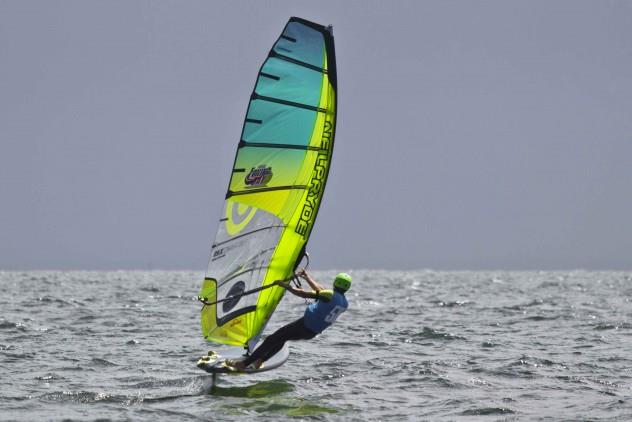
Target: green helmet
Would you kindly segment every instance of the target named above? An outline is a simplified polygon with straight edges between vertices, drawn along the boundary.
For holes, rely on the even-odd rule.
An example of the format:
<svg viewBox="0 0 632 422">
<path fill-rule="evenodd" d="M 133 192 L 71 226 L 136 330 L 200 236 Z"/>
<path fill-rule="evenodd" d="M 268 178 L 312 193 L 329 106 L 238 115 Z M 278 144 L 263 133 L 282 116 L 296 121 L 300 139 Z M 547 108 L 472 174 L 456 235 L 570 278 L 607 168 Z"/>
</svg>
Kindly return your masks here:
<svg viewBox="0 0 632 422">
<path fill-rule="evenodd" d="M 344 292 L 346 292 L 351 286 L 352 278 L 349 274 L 345 273 L 340 273 L 336 275 L 333 285 L 335 289 L 338 289 Z"/>
</svg>

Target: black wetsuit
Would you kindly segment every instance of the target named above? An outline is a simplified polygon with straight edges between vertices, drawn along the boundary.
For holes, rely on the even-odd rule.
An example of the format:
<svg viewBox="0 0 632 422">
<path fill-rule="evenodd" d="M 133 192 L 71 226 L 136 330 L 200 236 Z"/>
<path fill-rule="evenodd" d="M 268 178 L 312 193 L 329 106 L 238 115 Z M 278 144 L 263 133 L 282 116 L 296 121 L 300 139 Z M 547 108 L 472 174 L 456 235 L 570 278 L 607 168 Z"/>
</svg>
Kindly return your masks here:
<svg viewBox="0 0 632 422">
<path fill-rule="evenodd" d="M 319 333 L 316 333 L 307 328 L 304 323 L 304 317 L 301 318 L 293 322 L 282 327 L 266 338 L 264 342 L 247 358 L 242 362 L 247 366 L 259 359 L 266 361 L 281 350 L 286 341 L 291 340 L 308 340 L 313 338 Z"/>
</svg>

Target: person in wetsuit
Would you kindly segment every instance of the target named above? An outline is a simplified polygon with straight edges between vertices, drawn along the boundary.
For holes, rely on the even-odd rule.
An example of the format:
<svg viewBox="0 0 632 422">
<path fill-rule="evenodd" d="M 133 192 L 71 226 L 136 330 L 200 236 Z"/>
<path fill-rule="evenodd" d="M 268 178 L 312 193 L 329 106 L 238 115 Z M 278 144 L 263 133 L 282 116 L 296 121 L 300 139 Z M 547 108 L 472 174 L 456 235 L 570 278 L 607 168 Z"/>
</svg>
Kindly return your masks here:
<svg viewBox="0 0 632 422">
<path fill-rule="evenodd" d="M 275 284 L 284 288 L 299 297 L 317 300 L 313 303 L 308 305 L 303 316 L 297 320 L 282 327 L 266 338 L 264 342 L 249 356 L 243 360 L 227 360 L 225 364 L 237 370 L 243 370 L 252 364 L 257 369 L 267 360 L 281 350 L 287 340 L 308 340 L 313 338 L 331 325 L 337 319 L 339 315 L 347 310 L 348 304 L 345 294 L 351 285 L 351 276 L 345 273 L 336 274 L 333 284 L 333 290 L 325 289 L 312 278 L 305 270 L 301 269 L 295 274 L 307 281 L 313 291 L 307 291 L 291 286 L 289 282 L 275 280 Z"/>
</svg>

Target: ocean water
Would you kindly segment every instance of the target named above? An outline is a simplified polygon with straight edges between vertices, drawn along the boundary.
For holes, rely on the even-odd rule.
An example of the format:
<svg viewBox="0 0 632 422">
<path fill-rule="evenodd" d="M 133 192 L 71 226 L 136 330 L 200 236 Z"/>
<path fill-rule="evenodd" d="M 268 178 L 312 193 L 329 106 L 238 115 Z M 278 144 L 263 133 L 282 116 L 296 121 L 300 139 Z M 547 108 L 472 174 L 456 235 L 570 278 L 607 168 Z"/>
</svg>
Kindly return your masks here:
<svg viewBox="0 0 632 422">
<path fill-rule="evenodd" d="M 194 272 L 0 272 L 0 420 L 101 420 L 167 421 L 206 420 L 320 420 L 349 421 L 452 420 L 456 421 L 589 420 L 632 420 L 632 272 L 513 272 L 351 271 L 355 282 L 349 294 L 350 308 L 333 327 L 312 341 L 291 343 L 291 356 L 285 365 L 274 371 L 249 376 L 221 376 L 216 385 L 194 362 L 214 346 L 205 343 L 199 331 L 197 293 L 203 274 Z M 271 330 L 302 315 L 305 301 L 287 294 L 270 324 Z M 333 276 L 334 271 L 313 272 L 323 282 Z"/>
</svg>

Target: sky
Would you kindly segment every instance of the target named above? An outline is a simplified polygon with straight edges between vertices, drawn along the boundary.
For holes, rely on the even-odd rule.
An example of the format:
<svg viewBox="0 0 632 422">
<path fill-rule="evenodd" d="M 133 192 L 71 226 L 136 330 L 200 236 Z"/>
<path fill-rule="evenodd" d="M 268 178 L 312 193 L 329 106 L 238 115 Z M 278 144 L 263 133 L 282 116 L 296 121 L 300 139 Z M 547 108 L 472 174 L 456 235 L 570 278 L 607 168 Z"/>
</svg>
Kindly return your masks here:
<svg viewBox="0 0 632 422">
<path fill-rule="evenodd" d="M 308 248 L 314 269 L 548 270 L 632 270 L 632 1 L 226 1 L 40 1 L 4 0 L 0 2 L 0 270 L 59 269 L 206 269 L 244 116 L 257 71 L 290 15 L 334 26 L 339 88 L 336 146 L 327 189 Z"/>
</svg>

